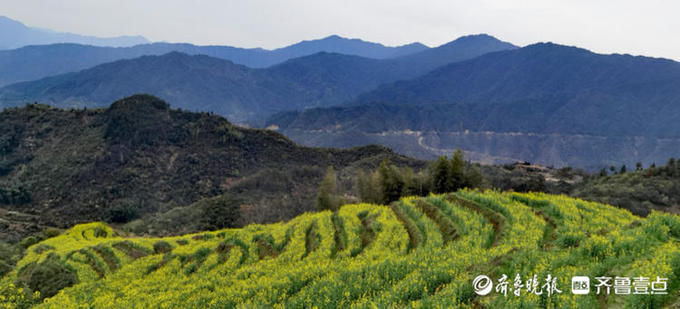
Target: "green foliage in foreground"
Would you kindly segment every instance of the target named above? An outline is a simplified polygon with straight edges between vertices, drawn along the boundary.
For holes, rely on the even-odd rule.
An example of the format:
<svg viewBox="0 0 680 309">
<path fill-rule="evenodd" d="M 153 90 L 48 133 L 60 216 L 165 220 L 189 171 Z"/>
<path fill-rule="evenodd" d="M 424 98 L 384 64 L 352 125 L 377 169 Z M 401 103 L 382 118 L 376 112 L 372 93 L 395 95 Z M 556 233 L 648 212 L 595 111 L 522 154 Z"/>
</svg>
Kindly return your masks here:
<svg viewBox="0 0 680 309">
<path fill-rule="evenodd" d="M 78 225 L 59 236 L 42 241 L 30 247 L 15 269 L 0 281 L 0 306 L 21 308 L 33 305 L 50 308 L 71 308 L 83 305 L 98 308 L 180 307 L 185 308 L 284 307 L 298 308 L 379 307 L 596 308 L 607 307 L 630 308 L 659 308 L 677 305 L 680 279 L 680 216 L 654 212 L 646 218 L 638 217 L 625 210 L 563 196 L 531 193 L 526 194 L 463 190 L 456 193 L 405 198 L 386 206 L 367 204 L 346 205 L 333 212 L 306 213 L 287 222 L 162 238 L 122 238 L 102 222 Z M 668 278 L 668 295 L 594 295 L 573 295 L 570 288 L 571 276 L 607 276 Z M 474 294 L 473 279 L 482 273 L 496 280 L 504 274 L 513 279 L 518 273 L 521 279 L 554 277 L 561 293 L 536 295 L 523 290 L 520 297 L 493 292 L 485 297 Z"/>
</svg>

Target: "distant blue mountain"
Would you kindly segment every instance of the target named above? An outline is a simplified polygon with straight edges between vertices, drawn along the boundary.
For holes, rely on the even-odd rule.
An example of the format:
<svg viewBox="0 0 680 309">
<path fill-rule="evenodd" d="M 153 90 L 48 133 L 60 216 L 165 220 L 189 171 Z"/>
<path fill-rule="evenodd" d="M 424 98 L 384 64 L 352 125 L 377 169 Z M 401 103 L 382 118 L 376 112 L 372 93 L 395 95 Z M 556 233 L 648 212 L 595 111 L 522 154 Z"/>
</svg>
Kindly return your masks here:
<svg viewBox="0 0 680 309">
<path fill-rule="evenodd" d="M 539 43 L 517 49 L 488 53 L 479 57 L 442 66 L 416 78 L 382 85 L 375 90 L 361 94 L 353 104 L 278 114 L 267 122 L 268 126 L 277 127 L 292 140 L 308 145 L 330 147 L 349 147 L 369 143 L 383 144 L 407 155 L 430 159 L 459 147 L 468 152 L 469 158 L 489 163 L 498 163 L 522 160 L 557 166 L 573 166 L 597 169 L 614 165 L 661 162 L 677 155 L 680 148 L 680 64 L 672 60 L 616 54 L 608 55 L 597 54 L 584 49 L 550 43 Z"/>
<path fill-rule="evenodd" d="M 336 53 L 322 52 L 292 59 L 270 67 L 254 69 L 215 57 L 239 50 L 225 47 L 199 47 L 188 45 L 151 44 L 135 47 L 137 52 L 156 52 L 164 47 L 174 47 L 187 50 L 192 54 L 201 52 L 212 56 L 191 56 L 185 53 L 173 52 L 160 56 L 146 56 L 107 63 L 77 72 L 53 76 L 38 80 L 13 84 L 0 89 L 0 107 L 22 105 L 27 102 L 37 101 L 63 107 L 95 107 L 106 106 L 117 99 L 136 93 L 149 93 L 163 98 L 175 106 L 185 109 L 217 112 L 237 122 L 260 120 L 276 112 L 341 104 L 355 99 L 359 94 L 375 89 L 382 84 L 416 77 L 452 61 L 469 59 L 489 52 L 516 48 L 489 36 L 484 36 L 474 40 L 460 39 L 446 45 L 445 49 L 435 48 L 437 57 L 413 55 L 386 59 L 376 59 Z M 101 48 L 66 45 L 52 45 L 52 58 L 75 48 L 81 49 L 82 59 L 95 56 L 108 56 L 100 54 Z M 30 65 L 23 66 L 18 62 L 4 63 L 11 64 L 27 73 L 36 74 L 25 68 L 42 69 L 49 66 L 52 60 L 31 55 L 35 62 Z M 373 44 L 360 41 L 331 37 L 319 41 L 318 48 L 327 48 L 328 41 L 348 41 L 347 46 Z M 287 48 L 285 52 L 290 54 L 311 52 L 308 41 Z M 343 52 L 353 52 L 348 46 Z M 67 68 L 71 63 L 62 62 Z M 252 50 L 253 54 L 264 50 Z M 379 47 L 373 55 L 378 56 Z M 111 49 L 117 51 L 131 49 Z"/>
<path fill-rule="evenodd" d="M 125 38 L 100 39 L 68 34 L 62 34 L 29 28 L 20 23 L 0 17 L 0 49 L 29 45 L 18 49 L 0 50 L 0 86 L 23 81 L 35 80 L 49 76 L 83 70 L 104 63 L 150 55 L 161 55 L 175 51 L 193 55 L 201 54 L 230 61 L 253 68 L 263 68 L 278 64 L 290 59 L 325 52 L 352 55 L 375 59 L 387 59 L 409 55 L 427 50 L 427 46 L 417 43 L 394 47 L 360 40 L 343 38 L 335 35 L 316 40 L 304 41 L 282 48 L 271 50 L 256 48 L 241 48 L 226 46 L 199 46 L 181 43 L 163 43 L 141 44 L 148 43 L 145 39 Z M 128 46 L 123 48 L 106 47 L 93 45 Z M 74 42 L 82 44 L 65 43 L 53 44 L 59 42 Z"/>
<path fill-rule="evenodd" d="M 383 60 L 393 60 L 400 64 L 407 64 L 412 70 L 400 78 L 411 78 L 427 72 L 441 65 L 468 59 L 490 52 L 517 48 L 512 44 L 500 41 L 488 35 L 477 35 L 464 37 L 435 48 L 429 48 L 419 43 L 415 43 L 398 47 L 389 47 L 356 39 L 347 39 L 336 36 L 331 36 L 320 40 L 304 41 L 281 49 L 267 50 L 258 48 L 247 49 L 225 46 L 201 46 L 177 43 L 160 43 L 146 44 L 123 48 L 98 47 L 75 44 L 58 44 L 39 46 L 30 46 L 14 50 L 0 51 L 0 86 L 25 81 L 35 80 L 54 75 L 78 71 L 98 65 L 123 59 L 131 59 L 146 55 L 161 55 L 175 51 L 193 55 L 201 54 L 230 61 L 253 68 L 266 68 L 296 58 L 323 52 L 351 55 Z"/>
<path fill-rule="evenodd" d="M 350 39 L 341 37 L 337 35 L 332 35 L 321 39 L 304 41 L 285 47 L 271 51 L 276 55 L 272 58 L 287 59 L 296 58 L 304 55 L 308 55 L 320 52 L 320 51 L 350 55 L 355 55 L 368 58 L 381 59 L 392 58 L 417 53 L 429 48 L 421 43 L 414 43 L 406 45 L 394 47 L 389 47 L 376 43 L 368 42 L 358 39 Z"/>
<path fill-rule="evenodd" d="M 74 43 L 98 46 L 123 47 L 149 43 L 147 39 L 141 36 L 122 36 L 107 38 L 80 35 L 76 34 L 59 32 L 43 29 L 29 27 L 20 22 L 16 21 L 4 16 L 0 16 L 0 49 L 13 49 L 31 45 L 40 45 L 60 43 Z"/>
<path fill-rule="evenodd" d="M 507 42 L 501 41 L 494 37 L 487 34 L 477 34 L 464 36 L 435 48 L 424 50 L 420 52 L 402 56 L 397 59 L 400 62 L 415 67 L 420 67 L 423 73 L 443 65 L 470 59 L 487 53 L 499 51 L 513 50 L 519 47 Z"/>
</svg>

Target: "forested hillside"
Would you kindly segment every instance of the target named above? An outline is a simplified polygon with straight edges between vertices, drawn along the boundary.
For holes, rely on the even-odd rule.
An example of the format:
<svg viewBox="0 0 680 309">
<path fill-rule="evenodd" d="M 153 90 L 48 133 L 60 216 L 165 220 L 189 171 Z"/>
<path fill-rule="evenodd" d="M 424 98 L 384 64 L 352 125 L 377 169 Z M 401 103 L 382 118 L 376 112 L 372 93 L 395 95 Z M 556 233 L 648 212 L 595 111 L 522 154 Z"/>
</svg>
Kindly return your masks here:
<svg viewBox="0 0 680 309">
<path fill-rule="evenodd" d="M 291 218 L 305 211 L 315 209 L 314 200 L 317 188 L 327 166 L 333 166 L 342 177 L 356 167 L 375 168 L 384 160 L 415 167 L 424 166 L 422 162 L 400 156 L 383 147 L 371 146 L 347 150 L 306 148 L 296 145 L 280 134 L 270 131 L 237 127 L 221 117 L 205 113 L 193 113 L 170 109 L 167 103 L 151 96 L 138 95 L 117 101 L 107 109 L 60 110 L 43 105 L 30 105 L 22 108 L 6 109 L 0 115 L 0 227 L 4 240 L 17 240 L 22 236 L 41 231 L 44 226 L 67 227 L 79 222 L 103 220 L 122 223 L 149 215 L 161 214 L 181 206 L 188 206 L 204 198 L 221 197 L 236 211 L 227 212 L 224 227 L 254 222 L 271 222 Z M 199 224 L 183 225 L 172 223 L 193 216 L 210 218 L 210 203 L 195 205 L 165 217 L 169 221 L 155 225 L 157 233 L 196 231 L 206 226 Z"/>
<path fill-rule="evenodd" d="M 403 154 L 425 158 L 433 158 L 461 147 L 474 160 L 487 163 L 504 163 L 518 161 L 529 161 L 548 166 L 571 166 L 596 170 L 613 165 L 662 162 L 675 155 L 680 143 L 680 128 L 675 120 L 680 111 L 680 63 L 671 60 L 623 55 L 601 55 L 582 49 L 548 43 L 541 43 L 518 49 L 490 53 L 471 60 L 449 64 L 415 79 L 388 84 L 362 95 L 351 105 L 312 109 L 275 115 L 267 123 L 294 140 L 308 145 L 344 147 L 370 142 L 388 146 Z"/>
</svg>

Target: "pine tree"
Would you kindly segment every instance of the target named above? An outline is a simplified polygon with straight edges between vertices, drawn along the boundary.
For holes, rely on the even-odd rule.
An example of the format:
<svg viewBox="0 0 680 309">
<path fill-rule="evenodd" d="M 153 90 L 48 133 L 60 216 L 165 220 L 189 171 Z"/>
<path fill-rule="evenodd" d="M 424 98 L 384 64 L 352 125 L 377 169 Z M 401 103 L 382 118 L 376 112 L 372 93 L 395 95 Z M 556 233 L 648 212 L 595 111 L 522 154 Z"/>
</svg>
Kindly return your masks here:
<svg viewBox="0 0 680 309">
<path fill-rule="evenodd" d="M 317 205 L 317 209 L 321 211 L 326 210 L 331 210 L 333 211 L 340 207 L 339 198 L 336 196 L 337 192 L 337 181 L 336 174 L 332 166 L 329 166 L 325 176 L 319 187 L 316 203 Z"/>
<path fill-rule="evenodd" d="M 399 169 L 401 168 L 394 166 L 403 182 L 403 189 L 402 196 L 409 196 L 418 195 L 420 190 L 416 187 L 416 183 L 414 179 L 415 175 L 411 168 L 405 168 Z"/>
<path fill-rule="evenodd" d="M 607 176 L 608 174 L 606 169 L 604 168 L 602 168 L 599 173 L 599 176 L 602 177 Z"/>
<path fill-rule="evenodd" d="M 674 177 L 676 174 L 677 167 L 676 166 L 677 164 L 675 159 L 671 157 L 668 162 L 666 167 L 668 176 Z"/>
<path fill-rule="evenodd" d="M 471 188 L 478 188 L 482 186 L 483 182 L 483 176 L 481 170 L 478 165 L 471 165 L 466 171 L 465 176 L 465 180 L 464 187 Z"/>
<path fill-rule="evenodd" d="M 449 177 L 450 174 L 449 161 L 446 156 L 441 156 L 434 162 L 430 169 L 430 175 L 432 183 L 432 188 L 435 193 L 447 193 L 449 190 L 449 186 L 450 182 Z"/>
<path fill-rule="evenodd" d="M 451 159 L 450 165 L 449 177 L 448 192 L 452 192 L 457 190 L 461 188 L 465 185 L 465 169 L 464 154 L 462 150 L 458 149 L 454 153 Z"/>
<path fill-rule="evenodd" d="M 382 195 L 384 204 L 388 204 L 399 199 L 404 191 L 404 182 L 397 170 L 392 166 L 390 166 L 388 161 L 386 160 L 381 163 L 379 170 L 381 181 Z"/>
<path fill-rule="evenodd" d="M 363 170 L 359 170 L 356 177 L 356 185 L 359 197 L 361 201 L 367 202 L 369 195 L 370 187 L 369 189 L 370 184 L 370 180 L 368 179 L 369 175 L 366 174 Z"/>
<path fill-rule="evenodd" d="M 369 189 L 370 187 L 370 198 L 371 196 L 370 202 L 377 204 L 381 203 L 384 199 L 382 189 L 382 179 L 380 174 L 377 170 L 369 175 L 370 184 Z"/>
<path fill-rule="evenodd" d="M 359 195 L 362 202 L 369 203 L 373 203 L 377 204 L 382 202 L 381 186 L 380 175 L 376 172 L 370 173 L 366 173 L 363 171 L 359 171 L 356 182 Z"/>
</svg>

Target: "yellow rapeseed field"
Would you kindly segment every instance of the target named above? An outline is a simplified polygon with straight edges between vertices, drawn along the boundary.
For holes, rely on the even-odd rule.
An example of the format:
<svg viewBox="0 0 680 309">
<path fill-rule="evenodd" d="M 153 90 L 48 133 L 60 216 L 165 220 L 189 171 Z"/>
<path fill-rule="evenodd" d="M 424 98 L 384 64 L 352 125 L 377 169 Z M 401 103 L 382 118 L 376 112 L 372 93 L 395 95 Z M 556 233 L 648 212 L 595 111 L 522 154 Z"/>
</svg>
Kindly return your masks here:
<svg viewBox="0 0 680 309">
<path fill-rule="evenodd" d="M 22 308 L 33 304 L 47 308 L 347 308 L 421 307 L 426 308 L 661 308 L 677 305 L 680 276 L 680 216 L 655 212 L 646 218 L 637 217 L 625 210 L 567 197 L 536 193 L 528 194 L 462 190 L 457 193 L 405 198 L 389 206 L 362 204 L 346 205 L 336 212 L 306 213 L 288 222 L 164 238 L 123 238 L 104 223 L 80 224 L 60 235 L 31 246 L 14 271 L 0 281 L 0 308 Z M 38 293 L 16 284 L 26 271 L 48 259 L 57 260 L 74 271 L 78 279 L 76 283 L 41 301 Z M 589 293 L 579 294 L 573 281 L 575 276 L 590 278 Z M 489 278 L 490 289 L 485 291 L 483 277 Z"/>
</svg>

